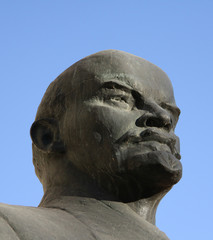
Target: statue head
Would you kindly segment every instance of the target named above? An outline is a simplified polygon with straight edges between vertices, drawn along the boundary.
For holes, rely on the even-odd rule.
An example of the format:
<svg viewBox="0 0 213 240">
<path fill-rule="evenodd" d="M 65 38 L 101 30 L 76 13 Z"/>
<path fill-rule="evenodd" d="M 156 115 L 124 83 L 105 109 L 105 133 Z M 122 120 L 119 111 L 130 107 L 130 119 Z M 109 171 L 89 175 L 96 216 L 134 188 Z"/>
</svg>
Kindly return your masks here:
<svg viewBox="0 0 213 240">
<path fill-rule="evenodd" d="M 180 180 L 182 173 L 179 150 L 179 139 L 174 133 L 180 112 L 175 103 L 172 85 L 168 77 L 160 68 L 141 58 L 125 52 L 114 50 L 106 50 L 89 56 L 72 65 L 51 83 L 44 96 L 38 109 L 35 121 L 31 128 L 31 135 L 33 142 L 33 160 L 36 172 L 45 189 L 54 184 L 59 185 L 69 181 L 69 174 L 73 174 L 72 168 L 78 171 L 99 186 L 114 195 L 123 202 L 128 202 L 151 196 L 158 193 L 169 189 Z"/>
</svg>

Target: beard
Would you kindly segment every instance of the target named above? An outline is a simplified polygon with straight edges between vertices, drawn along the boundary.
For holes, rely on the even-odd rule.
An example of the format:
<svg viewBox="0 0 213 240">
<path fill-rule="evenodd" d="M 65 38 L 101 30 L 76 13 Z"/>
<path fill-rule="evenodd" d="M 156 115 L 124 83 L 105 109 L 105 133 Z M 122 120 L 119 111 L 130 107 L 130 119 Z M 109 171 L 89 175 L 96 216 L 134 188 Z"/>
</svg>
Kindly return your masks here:
<svg viewBox="0 0 213 240">
<path fill-rule="evenodd" d="M 151 142 L 147 142 L 136 144 L 125 144 L 117 145 L 115 149 L 115 157 L 117 161 L 118 166 L 117 171 L 113 179 L 113 184 L 111 184 L 112 189 L 115 188 L 114 191 L 123 202 L 129 202 L 136 201 L 140 199 L 150 197 L 167 189 L 169 189 L 181 179 L 182 175 L 182 165 L 178 158 L 171 152 L 169 147 L 165 144 L 149 141 Z"/>
<path fill-rule="evenodd" d="M 114 196 L 120 201 L 125 202 L 131 202 L 150 197 L 158 193 L 168 190 L 181 179 L 182 173 L 182 166 L 179 160 L 180 156 L 178 152 L 178 147 L 175 146 L 177 142 L 173 136 L 167 135 L 157 129 L 151 131 L 151 135 L 147 137 L 145 136 L 138 136 L 137 132 L 128 132 L 119 139 L 114 142 L 110 139 L 106 138 L 100 143 L 94 140 L 94 144 L 85 145 L 82 151 L 82 145 L 79 145 L 79 149 L 75 151 L 83 153 L 75 159 L 78 159 L 75 161 L 76 167 L 80 169 L 90 177 L 98 186 Z"/>
</svg>

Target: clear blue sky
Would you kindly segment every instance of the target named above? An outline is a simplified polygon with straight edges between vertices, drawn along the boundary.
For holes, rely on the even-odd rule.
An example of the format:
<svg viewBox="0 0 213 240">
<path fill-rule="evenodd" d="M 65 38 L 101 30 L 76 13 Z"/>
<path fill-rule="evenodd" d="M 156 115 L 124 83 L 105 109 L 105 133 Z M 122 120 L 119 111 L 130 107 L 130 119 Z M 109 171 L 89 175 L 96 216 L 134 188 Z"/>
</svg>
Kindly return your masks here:
<svg viewBox="0 0 213 240">
<path fill-rule="evenodd" d="M 31 143 L 29 132 L 30 127 L 34 119 L 38 105 L 49 83 L 74 62 L 88 55 L 104 49 L 117 49 L 129 52 L 149 60 L 163 69 L 169 76 L 174 86 L 176 101 L 182 112 L 176 132 L 181 138 L 181 153 L 184 170 L 182 179 L 162 201 L 157 212 L 157 226 L 167 234 L 171 240 L 199 239 L 213 239 L 212 223 L 213 211 L 213 160 L 212 156 L 213 144 L 213 107 L 212 94 L 213 79 L 213 0 L 160 0 L 134 0 L 128 1 L 122 0 L 109 0 L 105 1 L 89 0 L 70 1 L 60 0 L 12 1 L 0 1 L 0 42 L 1 90 L 0 99 L 1 115 L 0 122 L 1 133 L 0 144 L 1 148 L 0 175 L 1 196 L 0 201 L 6 203 L 20 205 L 37 206 L 42 196 L 42 188 L 34 173 L 32 162 Z"/>
</svg>

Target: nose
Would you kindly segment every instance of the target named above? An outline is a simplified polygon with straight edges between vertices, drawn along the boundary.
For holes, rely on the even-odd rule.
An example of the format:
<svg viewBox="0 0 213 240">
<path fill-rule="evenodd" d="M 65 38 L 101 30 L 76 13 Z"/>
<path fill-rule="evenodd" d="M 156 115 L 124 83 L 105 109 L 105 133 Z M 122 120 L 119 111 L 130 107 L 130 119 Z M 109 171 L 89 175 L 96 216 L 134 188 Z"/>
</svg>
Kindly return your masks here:
<svg viewBox="0 0 213 240">
<path fill-rule="evenodd" d="M 167 130 L 168 131 L 170 131 L 172 126 L 172 121 L 171 117 L 168 112 L 159 106 L 156 109 L 156 107 L 152 109 L 152 112 L 146 113 L 144 114 L 136 120 L 135 124 L 139 127 L 152 127 L 163 128 Z"/>
</svg>

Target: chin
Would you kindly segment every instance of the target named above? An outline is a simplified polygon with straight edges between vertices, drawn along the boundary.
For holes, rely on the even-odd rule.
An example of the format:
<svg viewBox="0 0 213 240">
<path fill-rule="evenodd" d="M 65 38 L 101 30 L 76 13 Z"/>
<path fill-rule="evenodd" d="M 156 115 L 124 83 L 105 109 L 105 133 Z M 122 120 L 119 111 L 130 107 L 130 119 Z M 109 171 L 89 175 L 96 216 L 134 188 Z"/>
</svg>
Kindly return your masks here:
<svg viewBox="0 0 213 240">
<path fill-rule="evenodd" d="M 143 154 L 137 154 L 126 160 L 126 171 L 131 172 L 136 175 L 136 176 L 142 180 L 144 180 L 167 186 L 171 186 L 175 184 L 181 179 L 182 175 L 182 165 L 180 161 L 172 154 L 170 152 L 160 151 L 153 151 Z"/>
<path fill-rule="evenodd" d="M 148 153 L 140 154 L 136 154 L 129 158 L 125 160 L 125 169 L 116 174 L 115 183 L 118 188 L 115 191 L 120 199 L 124 202 L 131 202 L 139 200 L 143 198 L 147 198 L 159 193 L 164 192 L 168 190 L 181 179 L 182 175 L 182 165 L 180 161 L 172 154 L 168 152 L 160 151 L 153 151 Z"/>
</svg>

